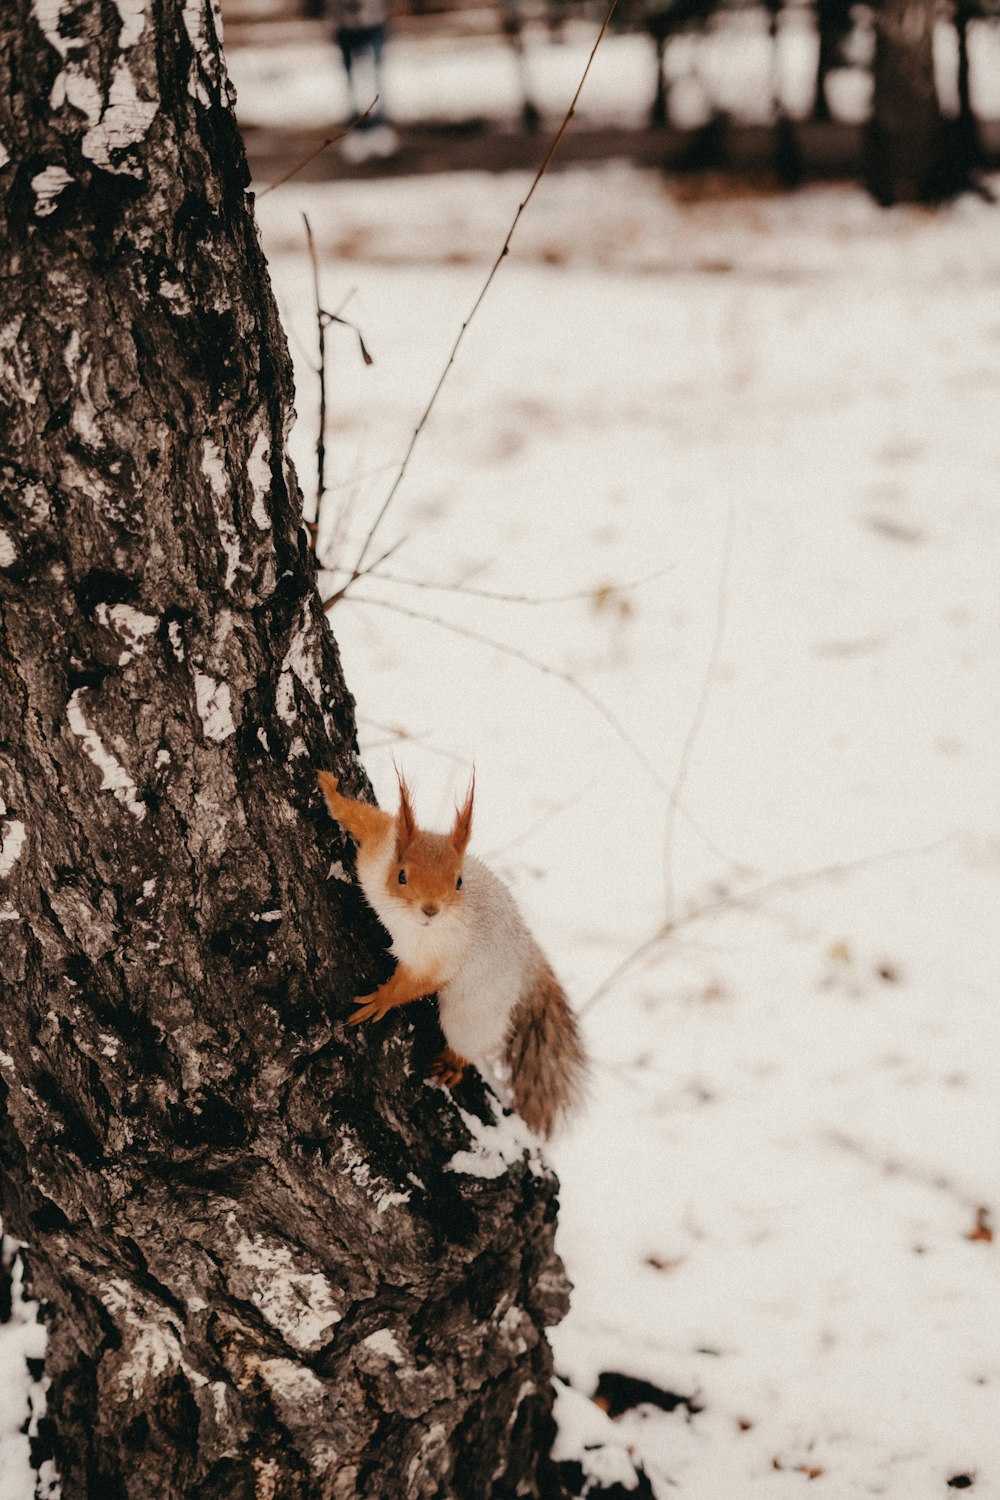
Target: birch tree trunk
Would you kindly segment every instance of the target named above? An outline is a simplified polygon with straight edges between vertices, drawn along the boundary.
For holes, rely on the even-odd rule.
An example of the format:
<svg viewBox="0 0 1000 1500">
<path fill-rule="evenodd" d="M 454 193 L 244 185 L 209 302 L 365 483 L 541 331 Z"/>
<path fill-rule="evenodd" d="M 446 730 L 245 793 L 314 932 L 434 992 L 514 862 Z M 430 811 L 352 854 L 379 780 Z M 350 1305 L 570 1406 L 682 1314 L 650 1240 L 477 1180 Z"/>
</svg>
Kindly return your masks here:
<svg viewBox="0 0 1000 1500">
<path fill-rule="evenodd" d="M 0 683 L 0 1214 L 25 1246 L 28 1275 L 48 1322 L 49 1406 L 65 1500 L 284 1500 L 288 1497 L 532 1496 L 559 1492 L 548 1462 L 551 1357 L 542 1330 L 565 1310 L 566 1282 L 552 1247 L 556 1180 L 519 1149 L 486 1160 L 478 1176 L 448 1166 L 469 1144 L 468 1122 L 420 1072 L 437 1044 L 431 1014 L 399 1014 L 364 1036 L 347 1036 L 341 1020 L 352 997 L 388 975 L 384 938 L 345 874 L 350 853 L 320 808 L 313 769 L 327 765 L 363 795 L 351 700 L 319 605 L 285 439 L 291 416 L 291 372 L 248 205 L 246 169 L 212 14 L 204 0 L 6 0 L 0 37 Z M 485 1097 L 472 1083 L 462 1102 L 489 1120 Z"/>
<path fill-rule="evenodd" d="M 934 77 L 933 34 L 937 10 L 934 0 L 880 0 L 876 7 L 876 49 L 874 65 L 874 104 L 866 145 L 866 176 L 870 191 L 880 204 L 936 201 L 956 190 L 946 163 L 943 124 Z"/>
</svg>

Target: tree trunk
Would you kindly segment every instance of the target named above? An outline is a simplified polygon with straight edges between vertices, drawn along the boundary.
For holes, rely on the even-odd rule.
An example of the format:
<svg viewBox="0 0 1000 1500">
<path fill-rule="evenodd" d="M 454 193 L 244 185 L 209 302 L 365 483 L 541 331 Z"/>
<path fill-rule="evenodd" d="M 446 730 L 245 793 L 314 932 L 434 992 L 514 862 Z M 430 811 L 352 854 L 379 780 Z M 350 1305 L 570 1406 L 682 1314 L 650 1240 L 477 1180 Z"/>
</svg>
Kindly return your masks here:
<svg viewBox="0 0 1000 1500">
<path fill-rule="evenodd" d="M 351 699 L 320 607 L 284 439 L 291 419 L 291 372 L 246 197 L 247 173 L 208 1 L 9 0 L 0 27 L 0 208 L 6 229 L 0 288 L 0 1203 L 5 1227 L 25 1243 L 29 1280 L 48 1322 L 49 1407 L 65 1500 L 284 1500 L 288 1497 L 481 1497 L 550 1494 L 550 1354 L 542 1330 L 565 1310 L 566 1282 L 552 1247 L 556 1180 L 521 1149 L 485 1158 L 478 1175 L 447 1168 L 488 1104 L 476 1082 L 463 1086 L 464 1117 L 421 1074 L 437 1042 L 428 1008 L 413 1007 L 360 1037 L 340 1024 L 350 999 L 387 976 L 384 936 L 345 875 L 350 853 L 321 807 L 313 770 L 327 765 L 363 795 Z"/>
<path fill-rule="evenodd" d="M 882 204 L 938 201 L 956 189 L 949 179 L 944 150 L 944 135 L 934 76 L 933 35 L 936 13 L 935 0 L 880 0 L 876 8 L 876 48 L 874 68 L 874 105 L 866 145 L 866 181 L 873 196 Z"/>
</svg>

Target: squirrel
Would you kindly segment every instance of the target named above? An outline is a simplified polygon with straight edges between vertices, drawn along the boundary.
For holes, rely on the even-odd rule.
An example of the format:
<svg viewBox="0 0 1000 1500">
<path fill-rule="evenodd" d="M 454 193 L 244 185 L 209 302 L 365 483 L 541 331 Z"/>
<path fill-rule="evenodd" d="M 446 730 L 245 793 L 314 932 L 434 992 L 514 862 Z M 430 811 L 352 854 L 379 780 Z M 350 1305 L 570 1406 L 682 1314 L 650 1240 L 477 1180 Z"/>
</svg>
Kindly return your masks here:
<svg viewBox="0 0 1000 1500">
<path fill-rule="evenodd" d="M 356 842 L 356 876 L 368 903 L 389 933 L 397 966 L 391 977 L 370 995 L 362 996 L 348 1021 L 354 1025 L 382 1019 L 390 1009 L 437 992 L 441 1028 L 447 1045 L 431 1064 L 430 1077 L 453 1088 L 471 1063 L 492 1082 L 498 1064 L 517 1111 L 534 1134 L 550 1139 L 558 1122 L 581 1098 L 588 1065 L 575 1017 L 554 972 L 529 931 L 509 889 L 486 865 L 466 852 L 472 829 L 475 775 L 449 834 L 428 832 L 417 826 L 408 786 L 397 769 L 400 797 L 397 814 L 341 795 L 335 775 L 321 770 L 317 779 L 331 814 Z"/>
</svg>

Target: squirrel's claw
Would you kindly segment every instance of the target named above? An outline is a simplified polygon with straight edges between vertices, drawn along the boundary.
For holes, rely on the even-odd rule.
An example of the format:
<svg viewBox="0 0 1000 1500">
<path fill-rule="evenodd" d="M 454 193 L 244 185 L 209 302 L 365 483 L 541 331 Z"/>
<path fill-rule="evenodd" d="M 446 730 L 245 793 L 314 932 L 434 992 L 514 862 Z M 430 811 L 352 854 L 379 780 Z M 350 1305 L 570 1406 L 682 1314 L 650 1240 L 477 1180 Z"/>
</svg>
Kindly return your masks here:
<svg viewBox="0 0 1000 1500">
<path fill-rule="evenodd" d="M 450 1048 L 445 1048 L 429 1065 L 428 1076 L 435 1081 L 450 1087 L 456 1087 L 463 1077 L 467 1061 L 456 1053 Z"/>
<path fill-rule="evenodd" d="M 348 1024 L 356 1026 L 367 1021 L 383 1019 L 391 1007 L 382 1000 L 376 996 L 361 1004 L 348 1018 Z"/>
</svg>

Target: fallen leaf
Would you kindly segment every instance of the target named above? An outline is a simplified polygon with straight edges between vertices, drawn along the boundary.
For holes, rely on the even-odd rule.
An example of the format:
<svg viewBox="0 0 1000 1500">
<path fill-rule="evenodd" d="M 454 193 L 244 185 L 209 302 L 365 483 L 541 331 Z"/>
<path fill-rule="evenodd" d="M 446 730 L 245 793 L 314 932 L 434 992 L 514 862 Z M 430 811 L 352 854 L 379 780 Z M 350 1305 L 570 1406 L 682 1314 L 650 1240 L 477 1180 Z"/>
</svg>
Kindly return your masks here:
<svg viewBox="0 0 1000 1500">
<path fill-rule="evenodd" d="M 975 1226 L 966 1236 L 969 1241 L 981 1241 L 987 1243 L 992 1243 L 994 1237 L 993 1230 L 990 1224 L 990 1210 L 984 1206 L 976 1209 L 976 1219 Z"/>
</svg>

